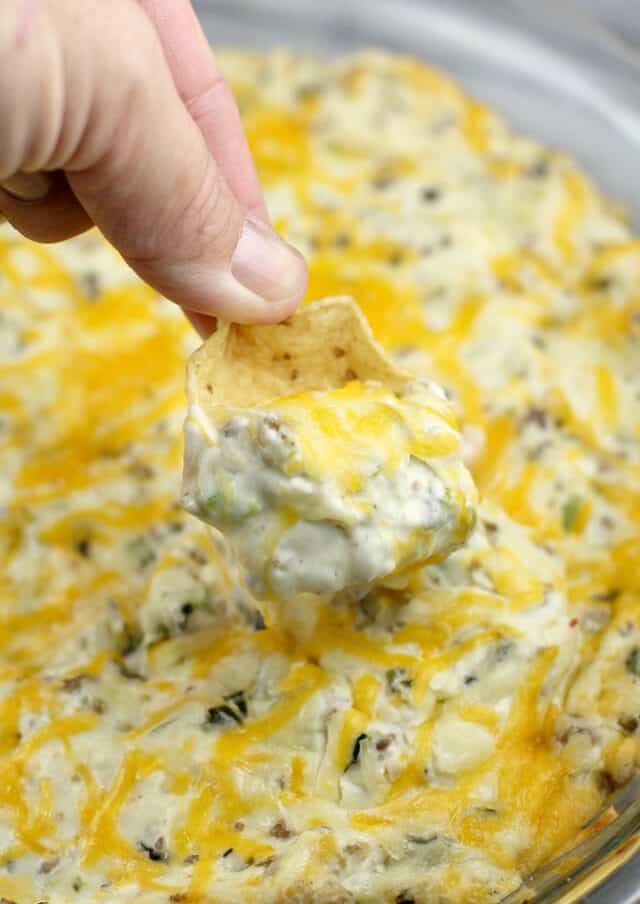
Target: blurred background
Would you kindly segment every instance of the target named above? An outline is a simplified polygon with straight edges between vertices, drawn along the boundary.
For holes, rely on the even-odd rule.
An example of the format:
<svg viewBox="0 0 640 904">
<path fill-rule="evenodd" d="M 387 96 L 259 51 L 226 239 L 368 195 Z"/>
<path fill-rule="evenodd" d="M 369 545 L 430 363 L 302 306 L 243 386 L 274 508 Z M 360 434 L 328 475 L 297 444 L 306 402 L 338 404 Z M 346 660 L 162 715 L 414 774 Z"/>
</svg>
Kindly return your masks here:
<svg viewBox="0 0 640 904">
<path fill-rule="evenodd" d="M 515 128 L 571 152 L 611 195 L 624 203 L 640 228 L 640 179 L 637 172 L 640 159 L 640 0 L 498 0 L 193 0 L 212 44 L 269 48 L 282 46 L 334 55 L 372 46 L 417 55 L 449 71 L 473 94 L 503 113 Z"/>
<path fill-rule="evenodd" d="M 640 3 L 636 0 L 577 0 L 582 9 L 589 13 L 600 22 L 619 34 L 622 38 L 640 45 Z"/>
</svg>

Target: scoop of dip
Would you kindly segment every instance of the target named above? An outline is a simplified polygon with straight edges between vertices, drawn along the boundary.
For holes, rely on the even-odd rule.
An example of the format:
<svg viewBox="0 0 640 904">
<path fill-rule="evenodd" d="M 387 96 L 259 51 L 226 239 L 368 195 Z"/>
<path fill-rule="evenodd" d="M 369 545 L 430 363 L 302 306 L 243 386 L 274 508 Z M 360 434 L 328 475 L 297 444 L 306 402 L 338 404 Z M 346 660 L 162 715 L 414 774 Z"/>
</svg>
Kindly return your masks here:
<svg viewBox="0 0 640 904">
<path fill-rule="evenodd" d="M 359 310 L 347 299 L 331 299 L 309 306 L 285 324 L 272 327 L 224 327 L 198 352 L 189 372 L 190 407 L 185 429 L 184 507 L 225 534 L 246 571 L 249 588 L 258 597 L 288 599 L 307 593 L 326 596 L 345 590 L 357 595 L 416 564 L 442 559 L 464 542 L 475 520 L 475 486 L 461 459 L 461 441 L 451 409 L 441 389 L 429 381 L 417 380 L 397 370 L 377 347 Z M 226 366 L 237 368 L 236 382 L 227 383 Z M 243 393 L 246 366 L 253 370 L 253 380 Z"/>
</svg>

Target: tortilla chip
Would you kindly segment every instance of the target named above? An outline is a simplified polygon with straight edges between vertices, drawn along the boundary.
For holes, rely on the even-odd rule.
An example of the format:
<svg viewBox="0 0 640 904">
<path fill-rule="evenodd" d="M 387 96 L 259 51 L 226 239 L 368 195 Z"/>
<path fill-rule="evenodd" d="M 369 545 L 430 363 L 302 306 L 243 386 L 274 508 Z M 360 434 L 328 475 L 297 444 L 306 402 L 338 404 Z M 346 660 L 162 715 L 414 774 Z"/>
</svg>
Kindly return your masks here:
<svg viewBox="0 0 640 904">
<path fill-rule="evenodd" d="M 258 326 L 219 323 L 217 331 L 191 356 L 188 366 L 188 388 L 190 401 L 196 401 L 206 414 L 218 406 L 241 408 L 263 405 L 277 398 L 305 391 L 336 389 L 353 380 L 376 380 L 398 391 L 412 378 L 394 366 L 375 339 L 364 315 L 351 297 L 341 296 L 321 300 L 304 307 L 287 320 L 276 325 Z"/>
</svg>

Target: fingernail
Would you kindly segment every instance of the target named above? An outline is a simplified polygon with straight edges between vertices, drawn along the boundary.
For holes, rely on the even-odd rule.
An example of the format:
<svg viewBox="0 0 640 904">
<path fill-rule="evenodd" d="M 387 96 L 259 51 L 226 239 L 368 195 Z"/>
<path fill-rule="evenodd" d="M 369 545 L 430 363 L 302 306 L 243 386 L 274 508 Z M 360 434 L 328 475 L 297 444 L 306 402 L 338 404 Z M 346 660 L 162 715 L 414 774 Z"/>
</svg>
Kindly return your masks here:
<svg viewBox="0 0 640 904">
<path fill-rule="evenodd" d="M 249 215 L 244 222 L 240 237 L 231 261 L 231 272 L 237 281 L 247 289 L 269 302 L 281 302 L 304 292 L 306 280 L 306 264 L 302 255 L 282 239 L 265 223 Z"/>
<path fill-rule="evenodd" d="M 0 184 L 0 187 L 8 194 L 14 198 L 21 201 L 38 201 L 43 199 L 50 191 L 52 184 L 52 178 L 49 174 L 42 172 L 36 172 L 34 173 L 17 173 L 9 179 Z"/>
</svg>

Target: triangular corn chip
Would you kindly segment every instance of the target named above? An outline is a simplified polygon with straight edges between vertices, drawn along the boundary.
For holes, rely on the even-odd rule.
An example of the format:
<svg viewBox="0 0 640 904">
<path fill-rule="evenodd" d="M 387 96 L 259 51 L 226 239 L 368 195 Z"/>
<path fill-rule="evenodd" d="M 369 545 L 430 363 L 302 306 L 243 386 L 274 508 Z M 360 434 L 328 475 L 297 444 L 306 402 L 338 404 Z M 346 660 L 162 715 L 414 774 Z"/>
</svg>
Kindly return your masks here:
<svg viewBox="0 0 640 904">
<path fill-rule="evenodd" d="M 359 596 L 375 583 L 423 562 L 439 560 L 463 542 L 474 524 L 474 485 L 462 462 L 460 435 L 442 389 L 395 368 L 373 337 L 365 317 L 352 299 L 336 296 L 305 307 L 284 323 L 271 326 L 223 325 L 190 359 L 188 381 L 190 409 L 185 426 L 183 505 L 225 535 L 246 572 L 250 590 L 260 598 L 294 599 L 302 594 L 328 595 L 345 591 Z"/>
<path fill-rule="evenodd" d="M 412 378 L 394 366 L 373 336 L 367 320 L 355 302 L 348 295 L 325 299 L 305 306 L 284 322 L 275 325 L 251 326 L 220 323 L 217 330 L 190 358 L 188 369 L 188 390 L 191 403 L 196 402 L 204 413 L 219 405 L 241 408 L 264 404 L 276 398 L 305 391 L 336 389 L 353 380 L 376 380 L 395 390 Z"/>
</svg>

